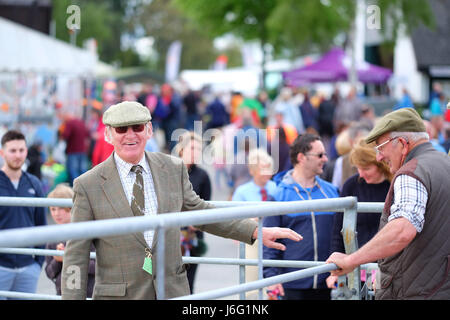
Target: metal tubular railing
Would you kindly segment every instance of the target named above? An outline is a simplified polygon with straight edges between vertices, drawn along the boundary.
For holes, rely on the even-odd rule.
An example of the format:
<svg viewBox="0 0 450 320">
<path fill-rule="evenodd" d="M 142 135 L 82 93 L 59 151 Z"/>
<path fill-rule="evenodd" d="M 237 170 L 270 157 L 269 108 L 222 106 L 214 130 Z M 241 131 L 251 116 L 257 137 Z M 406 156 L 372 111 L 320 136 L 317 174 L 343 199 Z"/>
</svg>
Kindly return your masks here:
<svg viewBox="0 0 450 320">
<path fill-rule="evenodd" d="M 72 207 L 73 203 L 71 199 L 51 198 L 40 198 L 18 197 L 0 197 L 0 206 L 12 206 L 35 207 L 48 207 L 52 206 L 59 207 Z"/>
<path fill-rule="evenodd" d="M 20 206 L 43 207 L 57 206 L 58 207 L 72 207 L 73 203 L 71 199 L 47 198 L 34 198 L 12 197 L 8 197 L 0 196 L 0 206 Z M 211 204 L 212 204 L 217 208 L 225 208 L 271 204 L 271 202 L 245 201 L 206 201 Z M 377 202 L 357 202 L 357 212 L 381 212 L 381 211 L 385 203 Z M 343 212 L 345 208 L 335 208 L 337 212 Z M 354 197 L 345 197 L 349 199 Z M 345 198 L 336 198 L 340 200 Z"/>
<path fill-rule="evenodd" d="M 21 247 L 74 239 L 84 239 L 86 234 L 93 238 L 137 232 L 152 229 L 158 229 L 158 255 L 164 258 L 164 230 L 169 227 L 177 227 L 206 224 L 230 220 L 255 217 L 255 211 L 259 217 L 259 238 L 261 238 L 261 218 L 265 216 L 311 211 L 329 211 L 344 212 L 344 217 L 347 215 L 356 216 L 356 212 L 380 212 L 383 207 L 383 203 L 357 203 L 354 197 L 288 202 L 242 202 L 210 201 L 217 209 L 201 210 L 178 213 L 168 213 L 156 216 L 132 217 L 128 218 L 83 222 L 72 224 L 13 229 L 0 231 L 0 247 L 13 246 Z M 303 270 L 279 276 L 243 284 L 237 286 L 179 298 L 191 299 L 214 298 L 251 290 L 259 289 L 259 297 L 262 298 L 262 288 L 271 284 L 279 283 L 310 276 L 310 271 L 314 274 L 330 271 L 332 267 L 337 268 L 334 264 L 312 266 L 307 270 Z M 0 197 L 0 205 L 17 206 L 49 206 L 72 207 L 71 199 L 57 199 L 25 198 Z M 258 259 L 241 261 L 224 261 L 220 263 L 247 265 L 258 265 L 259 279 L 262 279 L 262 266 L 276 265 L 279 261 L 287 264 L 298 262 L 262 260 L 262 242 L 258 249 Z M 183 257 L 184 263 L 207 263 L 206 258 Z M 160 285 L 156 288 L 158 298 L 164 298 L 164 281 L 159 281 Z M 159 259 L 158 274 L 164 278 L 164 262 Z M 359 291 L 353 290 L 353 295 L 359 299 Z M 245 277 L 240 276 L 240 281 L 244 281 Z M 0 248 L 2 251 L 12 248 Z M 219 263 L 218 259 L 210 263 Z M 234 208 L 239 205 L 239 212 Z M 356 276 L 359 280 L 359 271 Z M 344 229 L 346 223 L 344 218 Z M 348 249 L 353 251 L 354 247 Z M 313 261 L 313 265 L 318 263 Z"/>
<path fill-rule="evenodd" d="M 358 249 L 357 234 L 356 229 L 357 217 L 357 213 L 356 208 L 351 208 L 346 210 L 343 219 L 343 227 L 341 231 L 344 243 L 345 251 L 348 252 L 354 252 Z M 360 298 L 359 294 L 361 289 L 360 286 L 360 270 L 359 266 L 344 277 L 340 277 L 338 281 L 338 288 L 346 287 L 343 284 L 343 282 L 346 278 L 347 282 L 347 286 L 349 290 L 352 294 L 350 298 L 352 300 Z M 339 296 L 335 297 L 339 299 Z"/>
<path fill-rule="evenodd" d="M 186 264 L 206 264 L 229 265 L 254 266 L 258 266 L 258 259 L 217 258 L 205 257 L 194 257 L 182 256 L 182 262 Z M 262 261 L 263 267 L 275 267 L 298 268 L 307 268 L 319 266 L 325 264 L 325 262 L 317 261 L 278 260 L 273 260 L 263 259 Z M 0 248 L 0 253 L 11 254 L 35 255 L 48 256 L 64 256 L 65 252 L 61 250 L 28 248 Z M 375 263 L 370 263 L 361 265 L 361 270 L 373 270 L 378 269 L 378 265 Z M 91 259 L 96 259 L 96 253 L 91 251 L 90 256 Z"/>
<path fill-rule="evenodd" d="M 327 272 L 338 269 L 335 264 L 326 264 L 321 266 L 313 267 L 302 270 L 290 272 L 288 273 L 246 283 L 231 287 L 209 291 L 207 292 L 184 296 L 175 298 L 174 300 L 190 300 L 213 299 L 225 296 L 229 296 L 238 293 L 257 289 L 266 287 L 272 285 L 291 281 L 312 276 L 318 274 Z"/>
<path fill-rule="evenodd" d="M 17 254 L 30 255 L 51 256 L 64 256 L 64 251 L 60 250 L 45 249 L 27 248 L 0 248 L 0 253 L 7 254 Z M 90 259 L 95 259 L 96 255 L 94 251 L 90 253 Z"/>
<path fill-rule="evenodd" d="M 217 258 L 195 257 L 182 257 L 183 263 L 192 264 L 210 264 L 233 265 L 239 265 L 245 268 L 245 266 L 258 266 L 259 262 L 257 259 L 249 259 Z M 325 262 L 304 261 L 284 260 L 262 260 L 262 265 L 265 267 L 278 267 L 301 268 L 312 268 L 324 265 Z M 0 248 L 0 253 L 13 254 L 33 255 L 52 256 L 64 256 L 65 251 L 47 249 L 25 248 Z M 62 296 L 54 295 L 28 293 L 5 291 L 0 291 L 0 296 L 12 298 L 39 300 L 60 300 Z M 362 270 L 375 270 L 379 268 L 376 263 L 360 265 Z M 213 296 L 221 297 L 224 294 L 228 295 L 228 293 L 235 294 L 227 288 L 220 291 L 214 291 Z M 185 296 L 187 300 L 197 299 L 201 299 L 205 294 L 204 292 L 200 295 Z M 241 292 L 244 296 L 241 300 L 245 300 L 245 292 L 248 291 L 246 287 L 232 287 L 232 290 L 245 290 Z M 265 282 L 252 282 L 253 286 L 258 285 L 265 285 Z M 97 258 L 95 252 L 90 252 L 90 258 L 93 259 Z M 245 279 L 240 280 L 240 284 L 245 284 Z M 284 280 L 283 278 L 275 278 L 277 281 Z M 299 274 L 303 277 L 305 274 Z"/>
<path fill-rule="evenodd" d="M 55 295 L 42 294 L 30 293 L 20 292 L 8 291 L 4 291 L 0 290 L 0 297 L 5 297 L 17 299 L 38 300 L 61 300 L 61 296 Z"/>
<path fill-rule="evenodd" d="M 153 216 L 144 216 L 101 220 L 58 225 L 30 227 L 4 230 L 0 232 L 0 247 L 24 247 L 34 245 L 40 245 L 51 242 L 65 241 L 71 239 L 85 239 L 88 234 L 92 238 L 126 234 L 159 228 L 163 229 L 167 228 L 216 223 L 230 220 L 250 218 L 257 216 L 261 217 L 308 211 L 342 211 L 342 208 L 349 208 L 356 205 L 356 198 L 351 197 L 317 200 L 282 202 L 275 202 L 264 204 L 244 206 L 237 208 L 233 207 L 202 210 L 188 211 L 181 213 L 166 213 Z"/>
</svg>

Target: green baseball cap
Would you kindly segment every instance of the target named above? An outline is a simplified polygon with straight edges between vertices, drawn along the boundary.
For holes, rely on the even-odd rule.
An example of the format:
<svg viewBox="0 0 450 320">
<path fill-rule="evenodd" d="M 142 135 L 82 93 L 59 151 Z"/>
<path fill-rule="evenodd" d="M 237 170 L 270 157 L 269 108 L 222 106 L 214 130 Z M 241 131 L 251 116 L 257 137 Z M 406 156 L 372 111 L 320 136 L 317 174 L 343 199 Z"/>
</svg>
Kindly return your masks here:
<svg viewBox="0 0 450 320">
<path fill-rule="evenodd" d="M 365 143 L 371 143 L 378 139 L 382 135 L 388 132 L 426 132 L 426 129 L 422 119 L 415 109 L 411 108 L 403 108 L 389 113 L 384 116 L 376 123 L 374 127 L 365 139 Z"/>
<path fill-rule="evenodd" d="M 104 112 L 102 120 L 104 124 L 112 127 L 119 127 L 145 123 L 149 122 L 151 120 L 151 116 L 148 108 L 144 106 L 138 102 L 134 101 L 125 101 L 111 106 Z"/>
</svg>

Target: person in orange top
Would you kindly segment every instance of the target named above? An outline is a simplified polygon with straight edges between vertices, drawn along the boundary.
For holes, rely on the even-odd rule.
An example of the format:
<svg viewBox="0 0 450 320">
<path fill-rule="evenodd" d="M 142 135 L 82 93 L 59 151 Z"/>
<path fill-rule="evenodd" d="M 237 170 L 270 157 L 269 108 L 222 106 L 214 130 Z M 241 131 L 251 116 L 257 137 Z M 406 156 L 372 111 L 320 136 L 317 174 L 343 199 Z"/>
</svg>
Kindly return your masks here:
<svg viewBox="0 0 450 320">
<path fill-rule="evenodd" d="M 278 111 L 275 115 L 275 117 L 276 123 L 267 127 L 267 139 L 270 143 L 275 136 L 276 132 L 275 130 L 282 128 L 285 132 L 287 144 L 291 145 L 293 141 L 297 138 L 298 134 L 298 133 L 295 127 L 283 121 L 283 114 L 279 112 Z"/>
<path fill-rule="evenodd" d="M 231 107 L 231 115 L 230 119 L 232 123 L 233 123 L 239 119 L 239 116 L 238 107 L 242 104 L 243 100 L 243 96 L 239 93 L 233 93 L 231 99 L 230 103 Z"/>
</svg>

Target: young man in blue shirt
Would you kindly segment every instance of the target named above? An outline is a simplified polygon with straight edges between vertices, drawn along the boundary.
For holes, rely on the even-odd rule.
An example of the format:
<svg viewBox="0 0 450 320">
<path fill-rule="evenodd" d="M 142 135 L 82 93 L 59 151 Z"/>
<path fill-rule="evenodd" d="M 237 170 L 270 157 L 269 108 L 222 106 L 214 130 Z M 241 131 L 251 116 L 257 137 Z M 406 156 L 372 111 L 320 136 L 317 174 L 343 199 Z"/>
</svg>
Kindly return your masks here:
<svg viewBox="0 0 450 320">
<path fill-rule="evenodd" d="M 27 154 L 27 148 L 25 138 L 23 134 L 17 131 L 12 130 L 5 133 L 1 141 L 0 155 L 4 160 L 4 164 L 1 168 L 0 173 L 0 196 L 21 197 L 44 197 L 40 181 L 34 176 L 22 170 L 22 166 L 26 160 Z M 35 293 L 44 258 L 43 256 L 20 255 L 14 254 L 0 254 L 0 290 Z M 40 207 L 0 206 L 0 230 L 29 227 L 47 224 L 44 208 Z M 36 248 L 44 248 L 44 246 L 36 246 Z"/>
<path fill-rule="evenodd" d="M 334 198 L 339 197 L 337 188 L 328 182 L 322 180 L 319 176 L 323 171 L 323 166 L 328 160 L 324 146 L 319 136 L 308 134 L 304 134 L 297 137 L 290 149 L 290 158 L 294 168 L 276 175 L 274 180 L 278 181 L 277 188 L 273 194 L 275 201 L 295 201 Z M 287 240 L 280 241 L 287 247 L 285 251 L 276 252 L 270 248 L 264 247 L 264 259 L 314 261 L 325 261 L 329 254 L 334 212 L 303 212 L 264 218 L 264 227 L 286 227 L 290 228 L 303 236 L 303 240 L 297 243 Z M 329 274 L 325 273 L 310 277 L 268 287 L 268 291 L 278 290 L 283 299 L 290 300 L 330 300 L 330 291 L 327 287 L 325 280 Z M 299 270 L 293 268 L 264 267 L 264 278 Z"/>
</svg>

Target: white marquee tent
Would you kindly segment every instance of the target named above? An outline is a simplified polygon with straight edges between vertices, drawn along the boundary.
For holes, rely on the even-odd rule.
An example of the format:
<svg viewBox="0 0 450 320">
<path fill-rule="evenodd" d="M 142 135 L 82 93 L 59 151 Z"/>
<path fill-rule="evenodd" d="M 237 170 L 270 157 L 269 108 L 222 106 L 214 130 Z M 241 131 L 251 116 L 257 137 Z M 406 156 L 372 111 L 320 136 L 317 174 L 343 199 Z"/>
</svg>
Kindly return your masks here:
<svg viewBox="0 0 450 320">
<path fill-rule="evenodd" d="M 76 76 L 94 74 L 97 63 L 97 56 L 87 50 L 81 49 L 42 33 L 0 17 L 0 72 L 26 72 L 47 73 L 68 74 Z"/>
</svg>

